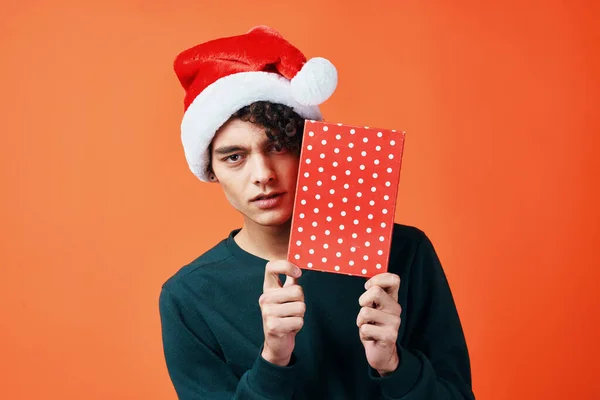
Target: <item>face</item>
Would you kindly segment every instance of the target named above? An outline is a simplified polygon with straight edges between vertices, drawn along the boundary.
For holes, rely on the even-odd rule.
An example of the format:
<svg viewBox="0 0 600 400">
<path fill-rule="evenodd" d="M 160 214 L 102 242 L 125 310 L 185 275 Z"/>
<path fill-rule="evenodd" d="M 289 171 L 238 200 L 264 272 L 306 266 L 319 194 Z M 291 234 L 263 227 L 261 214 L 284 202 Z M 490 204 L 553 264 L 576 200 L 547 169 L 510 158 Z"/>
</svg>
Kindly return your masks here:
<svg viewBox="0 0 600 400">
<path fill-rule="evenodd" d="M 299 165 L 299 154 L 286 148 L 278 149 L 267 137 L 263 127 L 237 119 L 232 119 L 218 131 L 213 140 L 211 158 L 213 172 L 221 185 L 228 200 L 234 208 L 244 215 L 246 223 L 252 222 L 264 226 L 278 226 L 286 223 L 291 219 Z"/>
</svg>

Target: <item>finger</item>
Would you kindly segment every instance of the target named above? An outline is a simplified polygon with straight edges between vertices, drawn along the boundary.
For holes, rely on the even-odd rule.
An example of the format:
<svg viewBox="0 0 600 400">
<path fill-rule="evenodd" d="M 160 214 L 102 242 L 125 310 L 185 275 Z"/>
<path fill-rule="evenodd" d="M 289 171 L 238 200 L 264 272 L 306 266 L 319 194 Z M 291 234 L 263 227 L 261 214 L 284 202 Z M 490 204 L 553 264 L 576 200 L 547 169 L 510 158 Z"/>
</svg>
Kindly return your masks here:
<svg viewBox="0 0 600 400">
<path fill-rule="evenodd" d="M 283 286 L 283 287 L 287 287 L 292 286 L 297 284 L 297 278 L 288 276 L 287 275 Z"/>
<path fill-rule="evenodd" d="M 302 287 L 298 285 L 295 285 L 284 288 L 281 288 L 277 290 L 268 291 L 262 294 L 259 299 L 259 303 L 262 307 L 267 304 L 279 304 L 283 303 L 300 301 L 303 302 L 304 300 L 304 293 Z"/>
<path fill-rule="evenodd" d="M 284 318 L 272 318 L 266 321 L 265 326 L 265 333 L 269 335 L 277 336 L 281 337 L 291 333 L 298 332 L 302 327 L 304 323 L 304 319 L 300 317 L 288 317 Z"/>
<path fill-rule="evenodd" d="M 363 307 L 370 307 L 385 311 L 385 312 L 396 315 L 400 315 L 401 311 L 401 308 L 397 301 L 395 300 L 379 286 L 373 286 L 365 292 L 359 299 L 359 304 Z"/>
<path fill-rule="evenodd" d="M 395 344 L 398 336 L 398 332 L 389 327 L 387 327 L 369 324 L 363 324 L 359 330 L 360 339 L 363 341 L 377 341 L 383 344 L 387 344 L 391 346 Z"/>
<path fill-rule="evenodd" d="M 395 301 L 398 301 L 398 293 L 401 281 L 400 277 L 396 274 L 390 273 L 383 273 L 373 276 L 371 279 L 365 283 L 365 289 L 369 290 L 368 289 L 374 286 L 379 286 L 383 288 Z"/>
<path fill-rule="evenodd" d="M 279 275 L 286 275 L 290 277 L 296 278 L 300 277 L 302 273 L 300 268 L 289 262 L 285 260 L 277 260 L 268 262 L 265 269 L 265 274 L 263 286 L 263 293 L 270 290 L 277 289 L 282 287 Z"/>
<path fill-rule="evenodd" d="M 359 313 L 357 317 L 356 323 L 359 328 L 364 324 L 372 324 L 380 326 L 387 326 L 393 329 L 399 330 L 400 326 L 401 320 L 399 315 L 393 315 L 380 310 L 378 310 L 368 307 L 363 307 Z"/>
<path fill-rule="evenodd" d="M 263 308 L 263 317 L 267 318 L 272 317 L 278 318 L 289 317 L 304 317 L 306 306 L 304 302 L 296 301 L 298 302 L 294 302 L 279 304 L 266 304 Z"/>
</svg>

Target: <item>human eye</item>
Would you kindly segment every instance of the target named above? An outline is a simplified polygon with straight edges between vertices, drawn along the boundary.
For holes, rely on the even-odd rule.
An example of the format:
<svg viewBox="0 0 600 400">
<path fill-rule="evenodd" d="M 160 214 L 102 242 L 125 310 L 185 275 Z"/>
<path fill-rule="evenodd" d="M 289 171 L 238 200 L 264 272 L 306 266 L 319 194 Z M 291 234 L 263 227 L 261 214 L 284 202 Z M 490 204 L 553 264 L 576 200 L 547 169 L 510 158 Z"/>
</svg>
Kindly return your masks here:
<svg viewBox="0 0 600 400">
<path fill-rule="evenodd" d="M 274 144 L 276 145 L 271 146 L 270 150 L 274 153 L 279 154 L 283 154 L 288 152 L 288 150 L 286 146 L 280 145 Z"/>
<path fill-rule="evenodd" d="M 239 154 L 233 154 L 226 157 L 221 161 L 223 161 L 227 163 L 236 163 L 241 160 L 241 155 Z"/>
</svg>

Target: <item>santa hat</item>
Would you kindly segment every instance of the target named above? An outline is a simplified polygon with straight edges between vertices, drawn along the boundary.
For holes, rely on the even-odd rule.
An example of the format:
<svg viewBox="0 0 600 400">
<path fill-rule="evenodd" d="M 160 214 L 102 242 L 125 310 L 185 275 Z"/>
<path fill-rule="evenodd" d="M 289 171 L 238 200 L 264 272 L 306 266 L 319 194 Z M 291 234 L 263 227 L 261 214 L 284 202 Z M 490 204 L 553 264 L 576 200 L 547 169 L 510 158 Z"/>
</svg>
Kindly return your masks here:
<svg viewBox="0 0 600 400">
<path fill-rule="evenodd" d="M 318 106 L 332 95 L 337 85 L 337 71 L 330 61 L 323 58 L 308 59 L 271 27 L 259 26 L 242 35 L 217 39 L 195 46 L 180 53 L 174 63 L 175 73 L 186 92 L 184 102 L 184 113 L 181 125 L 181 137 L 187 162 L 192 172 L 202 181 L 209 181 L 207 169 L 210 161 L 209 146 L 216 132 L 236 111 L 256 101 L 268 101 L 289 106 L 304 119 L 322 120 Z"/>
</svg>

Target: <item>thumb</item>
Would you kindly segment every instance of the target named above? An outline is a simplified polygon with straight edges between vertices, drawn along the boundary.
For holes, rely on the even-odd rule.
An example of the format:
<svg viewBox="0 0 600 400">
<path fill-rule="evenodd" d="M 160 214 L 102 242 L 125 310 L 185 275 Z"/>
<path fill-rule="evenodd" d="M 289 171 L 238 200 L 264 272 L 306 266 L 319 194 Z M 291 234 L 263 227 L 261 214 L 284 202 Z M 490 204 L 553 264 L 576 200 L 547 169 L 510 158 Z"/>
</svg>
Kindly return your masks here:
<svg viewBox="0 0 600 400">
<path fill-rule="evenodd" d="M 286 275 L 285 283 L 284 283 L 283 287 L 287 287 L 298 284 L 297 283 L 297 279 L 302 275 L 302 269 L 292 264 L 291 265 L 293 266 L 293 270 L 290 275 L 289 271 Z"/>
<path fill-rule="evenodd" d="M 283 286 L 283 287 L 287 287 L 298 284 L 297 283 L 297 278 L 289 276 L 286 276 L 285 282 Z"/>
</svg>

